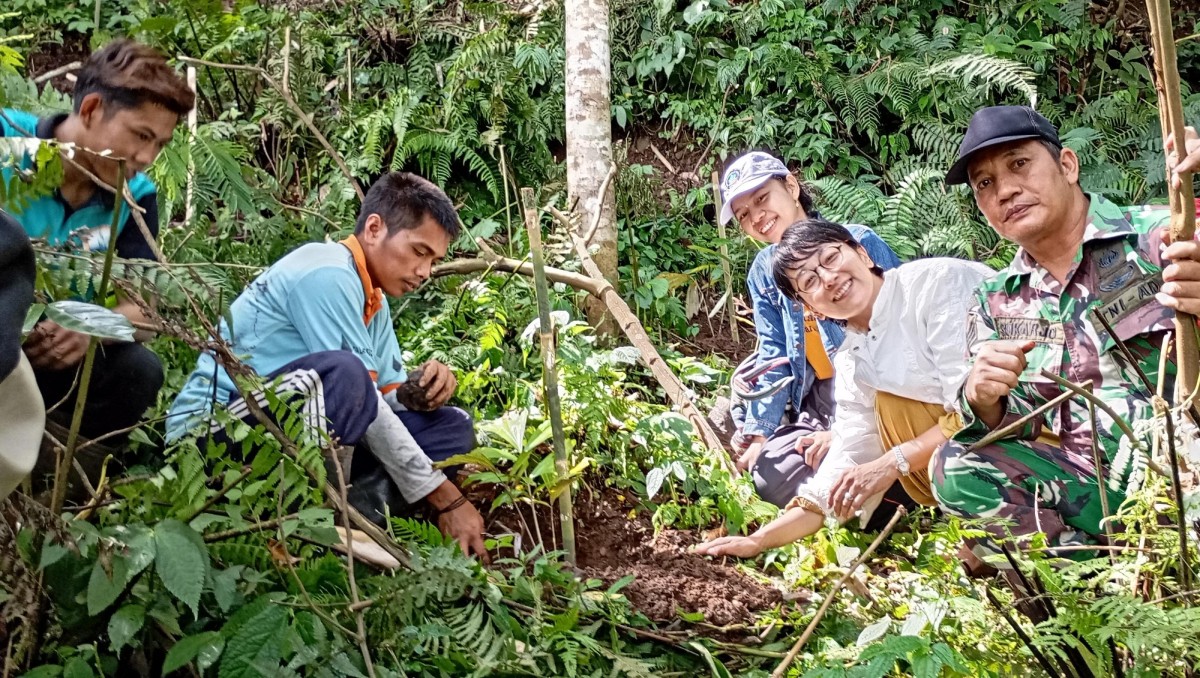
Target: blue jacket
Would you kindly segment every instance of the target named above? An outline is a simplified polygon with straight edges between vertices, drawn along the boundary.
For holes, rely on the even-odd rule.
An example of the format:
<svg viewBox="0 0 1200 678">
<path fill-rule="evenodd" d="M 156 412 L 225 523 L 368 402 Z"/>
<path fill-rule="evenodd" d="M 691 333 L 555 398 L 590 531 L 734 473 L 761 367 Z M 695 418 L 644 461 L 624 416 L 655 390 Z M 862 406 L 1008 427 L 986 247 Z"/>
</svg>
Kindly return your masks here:
<svg viewBox="0 0 1200 678">
<path fill-rule="evenodd" d="M 759 378 L 759 384 L 766 385 L 791 375 L 796 376 L 788 388 L 769 397 L 749 402 L 742 434 L 770 437 L 782 422 L 788 402 L 796 403 L 792 408 L 797 411 L 816 378 L 805 357 L 804 340 L 804 313 L 801 305 L 786 298 L 777 288 L 772 277 L 771 262 L 774 244 L 759 252 L 752 264 L 747 279 L 758 339 L 758 365 L 786 355 L 791 365 L 778 367 Z M 885 270 L 897 267 L 901 262 L 888 245 L 869 227 L 849 224 L 845 227 L 860 241 L 875 263 Z M 820 328 L 826 351 L 831 358 L 844 339 L 844 329 L 835 321 L 820 321 Z"/>
</svg>

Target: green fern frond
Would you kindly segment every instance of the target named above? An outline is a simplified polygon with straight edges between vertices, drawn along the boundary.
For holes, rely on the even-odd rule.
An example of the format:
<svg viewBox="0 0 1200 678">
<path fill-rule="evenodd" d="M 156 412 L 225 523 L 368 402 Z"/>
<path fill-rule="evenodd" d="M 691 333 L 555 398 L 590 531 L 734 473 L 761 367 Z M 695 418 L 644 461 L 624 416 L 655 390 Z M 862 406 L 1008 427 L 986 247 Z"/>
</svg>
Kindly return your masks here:
<svg viewBox="0 0 1200 678">
<path fill-rule="evenodd" d="M 949 77 L 960 80 L 965 86 L 973 86 L 976 81 L 988 88 L 1013 90 L 1023 95 L 1028 101 L 1030 106 L 1036 108 L 1038 97 L 1036 86 L 1036 76 L 1030 68 L 1020 62 L 984 54 L 964 54 L 936 64 L 928 68 L 926 73 L 933 78 Z"/>
</svg>

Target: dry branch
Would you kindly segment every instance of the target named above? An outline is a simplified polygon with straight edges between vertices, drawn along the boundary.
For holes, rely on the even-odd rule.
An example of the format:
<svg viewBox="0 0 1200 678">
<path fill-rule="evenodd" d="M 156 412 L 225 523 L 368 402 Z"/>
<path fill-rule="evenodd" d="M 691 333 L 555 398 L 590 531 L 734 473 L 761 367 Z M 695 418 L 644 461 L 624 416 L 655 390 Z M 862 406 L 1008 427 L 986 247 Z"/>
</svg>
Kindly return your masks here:
<svg viewBox="0 0 1200 678">
<path fill-rule="evenodd" d="M 458 259 L 434 266 L 432 277 L 477 273 L 492 270 L 516 273 L 531 277 L 535 273 L 531 262 L 504 257 L 488 258 Z M 585 275 L 551 267 L 547 267 L 545 271 L 548 279 L 554 282 L 565 284 L 599 298 L 602 286 L 595 280 Z"/>
<path fill-rule="evenodd" d="M 853 574 L 880 545 L 888 536 L 902 518 L 907 512 L 903 506 L 897 506 L 896 512 L 886 526 L 868 547 L 851 565 L 831 590 L 803 633 L 793 646 L 784 659 L 771 675 L 771 678 L 782 678 L 805 644 L 810 637 L 841 589 Z"/>
<path fill-rule="evenodd" d="M 572 236 L 576 250 L 585 270 L 598 286 L 598 292 L 594 293 L 605 305 L 634 347 L 638 349 L 640 358 L 660 384 L 668 396 L 696 428 L 702 443 L 710 450 L 717 454 L 722 465 L 733 475 L 737 475 L 736 467 L 724 450 L 722 443 L 704 416 L 691 400 L 683 384 L 661 357 L 639 320 L 613 286 L 605 279 L 580 238 L 574 235 L 574 228 L 570 218 L 552 206 L 546 206 L 546 210 L 557 219 Z"/>
</svg>

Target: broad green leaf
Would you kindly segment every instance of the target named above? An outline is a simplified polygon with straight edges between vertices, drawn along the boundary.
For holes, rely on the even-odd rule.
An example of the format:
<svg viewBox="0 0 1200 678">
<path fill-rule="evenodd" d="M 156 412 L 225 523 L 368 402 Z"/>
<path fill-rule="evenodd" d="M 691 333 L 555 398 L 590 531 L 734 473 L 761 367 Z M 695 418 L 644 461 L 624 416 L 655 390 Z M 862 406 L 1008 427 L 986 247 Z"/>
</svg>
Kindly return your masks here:
<svg viewBox="0 0 1200 678">
<path fill-rule="evenodd" d="M 52 565 L 69 553 L 69 550 L 64 546 L 58 543 L 48 543 L 43 547 L 39 568 L 44 569 Z"/>
<path fill-rule="evenodd" d="M 163 664 L 162 671 L 164 675 L 185 666 L 195 658 L 199 664 L 210 666 L 220 654 L 225 645 L 225 639 L 219 632 L 211 631 L 180 639 L 169 651 Z"/>
<path fill-rule="evenodd" d="M 207 549 L 200 535 L 179 520 L 169 519 L 158 524 L 154 529 L 157 554 L 155 564 L 158 575 L 167 589 L 178 599 L 192 609 L 195 616 L 199 616 L 198 604 L 204 585 L 208 578 L 209 557 Z"/>
<path fill-rule="evenodd" d="M 95 561 L 88 584 L 87 601 L 88 614 L 94 617 L 114 602 L 129 582 L 129 571 L 128 564 L 123 557 L 113 556 L 111 560 L 111 578 L 105 570 L 100 558 Z"/>
<path fill-rule="evenodd" d="M 932 654 L 916 653 L 910 660 L 913 678 L 937 678 L 941 675 L 942 663 L 940 658 Z"/>
<path fill-rule="evenodd" d="M 238 599 L 237 583 L 244 568 L 240 565 L 236 565 L 227 569 L 214 572 L 211 577 L 213 594 L 222 612 L 228 612 L 236 603 Z"/>
<path fill-rule="evenodd" d="M 608 594 L 612 595 L 617 593 L 635 580 L 636 576 L 635 574 L 629 574 L 614 582 L 607 590 Z"/>
<path fill-rule="evenodd" d="M 23 675 L 22 678 L 59 678 L 63 673 L 63 667 L 56 665 L 45 665 L 33 669 Z"/>
<path fill-rule="evenodd" d="M 347 676 L 351 678 L 367 678 L 353 663 L 345 653 L 340 653 L 333 658 L 331 664 L 331 668 L 335 669 L 340 675 Z"/>
<path fill-rule="evenodd" d="M 103 339 L 111 339 L 121 341 L 134 341 L 134 329 L 129 320 L 120 314 L 100 306 L 78 301 L 68 300 L 55 302 L 45 308 L 47 318 L 67 329 Z"/>
<path fill-rule="evenodd" d="M 244 623 L 236 634 L 229 638 L 219 666 L 219 678 L 258 678 L 260 673 L 254 665 L 260 661 L 268 664 L 279 659 L 279 636 L 286 624 L 288 613 L 285 608 L 272 604 Z"/>
<path fill-rule="evenodd" d="M 154 532 L 145 525 L 118 526 L 112 533 L 125 544 L 125 549 L 123 555 L 128 563 L 130 577 L 137 575 L 153 561 L 156 553 Z"/>
<path fill-rule="evenodd" d="M 62 678 L 94 678 L 95 674 L 89 662 L 81 657 L 77 656 L 67 661 L 63 669 Z"/>
<path fill-rule="evenodd" d="M 863 629 L 856 642 L 857 646 L 862 647 L 869 644 L 882 637 L 887 633 L 891 626 L 891 620 L 886 616 Z"/>
<path fill-rule="evenodd" d="M 660 489 L 666 477 L 666 470 L 660 467 L 656 467 L 646 474 L 646 490 L 648 499 L 653 499 Z"/>
<path fill-rule="evenodd" d="M 705 646 L 699 642 L 691 641 L 686 644 L 696 650 L 705 661 L 708 666 L 713 678 L 731 678 L 731 674 L 727 668 L 717 660 Z"/>
<path fill-rule="evenodd" d="M 29 334 L 40 319 L 45 310 L 45 305 L 38 303 L 31 306 L 25 318 L 22 328 L 22 336 Z"/>
<path fill-rule="evenodd" d="M 111 618 L 108 625 L 108 631 L 113 653 L 118 653 L 141 629 L 144 623 L 145 609 L 142 605 L 132 604 L 123 606 Z"/>
</svg>

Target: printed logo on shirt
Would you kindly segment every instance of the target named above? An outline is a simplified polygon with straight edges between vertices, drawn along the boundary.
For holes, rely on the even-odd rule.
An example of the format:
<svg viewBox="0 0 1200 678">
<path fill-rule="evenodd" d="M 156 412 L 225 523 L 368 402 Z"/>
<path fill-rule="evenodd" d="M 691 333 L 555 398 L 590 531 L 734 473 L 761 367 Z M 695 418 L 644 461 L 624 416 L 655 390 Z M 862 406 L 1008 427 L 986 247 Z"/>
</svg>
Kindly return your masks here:
<svg viewBox="0 0 1200 678">
<path fill-rule="evenodd" d="M 1046 344 L 1061 345 L 1065 344 L 1065 330 L 1062 322 L 1053 322 L 1040 318 L 998 316 L 993 319 L 998 338 L 1003 340 L 1030 341 Z"/>
<path fill-rule="evenodd" d="M 111 227 L 108 225 L 79 229 L 71 235 L 79 241 L 81 249 L 88 252 L 105 252 L 109 248 L 111 240 Z"/>
<path fill-rule="evenodd" d="M 1110 325 L 1114 325 L 1146 303 L 1156 303 L 1154 297 L 1161 289 L 1162 281 L 1158 274 L 1152 273 L 1143 276 L 1139 279 L 1128 282 L 1125 286 L 1110 293 L 1101 295 L 1101 304 L 1092 311 L 1101 315 Z"/>
<path fill-rule="evenodd" d="M 346 337 L 343 337 L 340 349 L 342 350 L 351 352 L 357 355 L 369 358 L 373 361 L 375 357 L 374 350 L 368 346 L 359 346 L 351 345 Z"/>
</svg>

